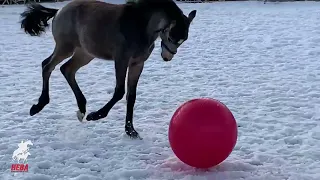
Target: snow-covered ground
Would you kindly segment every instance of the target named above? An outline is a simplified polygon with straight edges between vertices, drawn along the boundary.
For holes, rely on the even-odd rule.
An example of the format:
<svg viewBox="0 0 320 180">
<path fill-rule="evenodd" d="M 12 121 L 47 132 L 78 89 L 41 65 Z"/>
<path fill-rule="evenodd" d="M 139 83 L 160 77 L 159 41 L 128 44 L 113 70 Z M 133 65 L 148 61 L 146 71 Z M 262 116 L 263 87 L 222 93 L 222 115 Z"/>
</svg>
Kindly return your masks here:
<svg viewBox="0 0 320 180">
<path fill-rule="evenodd" d="M 239 179 L 252 180 L 320 180 L 320 172 L 320 15 L 319 3 L 309 2 L 280 3 L 244 2 L 221 2 L 205 4 L 178 4 L 187 13 L 196 8 L 198 13 L 191 26 L 189 39 L 182 46 L 173 61 L 166 63 L 160 57 L 159 42 L 151 57 L 147 62 L 139 83 L 134 119 L 134 125 L 144 140 L 131 140 L 124 134 L 125 100 L 120 101 L 102 121 L 81 123 L 76 118 L 77 107 L 73 93 L 57 67 L 52 76 L 50 83 L 51 102 L 42 112 L 33 117 L 29 117 L 29 109 L 37 100 L 41 90 L 41 63 L 52 51 L 54 44 L 50 30 L 43 37 L 29 37 L 19 28 L 19 15 L 25 8 L 20 5 L 4 6 L 0 8 L 0 153 L 0 180 L 7 180 L 130 180 L 235 180 Z M 228 106 L 237 120 L 239 127 L 238 141 L 232 154 L 220 165 L 207 171 L 196 170 L 184 164 L 177 159 L 170 148 L 167 135 L 169 121 L 176 108 L 186 101 L 197 97 L 209 97 L 218 99 Z M 112 97 L 115 80 L 112 62 L 96 60 L 79 71 L 77 77 L 79 84 L 87 99 L 89 112 L 99 109 Z M 29 172 L 23 173 L 11 173 L 10 168 L 12 162 L 11 157 L 19 142 L 28 138 L 35 144 L 29 148 L 31 154 L 28 158 Z M 49 7 L 62 7 L 66 2 L 45 4 Z"/>
</svg>

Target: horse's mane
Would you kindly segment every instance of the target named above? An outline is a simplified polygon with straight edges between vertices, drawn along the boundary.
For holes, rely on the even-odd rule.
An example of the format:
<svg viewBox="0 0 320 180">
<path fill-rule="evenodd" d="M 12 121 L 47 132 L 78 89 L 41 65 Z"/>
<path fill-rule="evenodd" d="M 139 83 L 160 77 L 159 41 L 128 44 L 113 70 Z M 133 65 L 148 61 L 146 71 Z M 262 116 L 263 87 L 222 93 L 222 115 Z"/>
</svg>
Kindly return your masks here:
<svg viewBox="0 0 320 180">
<path fill-rule="evenodd" d="M 151 4 L 154 3 L 165 3 L 174 1 L 172 0 L 128 0 L 127 3 L 136 3 L 134 4 L 147 3 Z"/>
<path fill-rule="evenodd" d="M 174 17 L 180 16 L 184 13 L 182 11 L 176 4 L 173 0 L 131 0 L 126 2 L 126 4 L 134 6 L 144 11 L 150 11 L 158 9 L 161 9 L 167 13 L 171 18 Z"/>
</svg>

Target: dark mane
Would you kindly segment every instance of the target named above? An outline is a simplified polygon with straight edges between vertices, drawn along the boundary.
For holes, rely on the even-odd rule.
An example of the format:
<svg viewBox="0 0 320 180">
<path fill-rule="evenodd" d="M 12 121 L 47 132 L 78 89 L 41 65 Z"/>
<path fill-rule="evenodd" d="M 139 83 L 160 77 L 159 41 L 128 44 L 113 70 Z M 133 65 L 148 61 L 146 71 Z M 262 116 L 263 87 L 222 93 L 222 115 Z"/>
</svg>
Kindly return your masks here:
<svg viewBox="0 0 320 180">
<path fill-rule="evenodd" d="M 138 0 L 133 2 L 131 1 L 127 2 L 126 4 L 133 6 L 139 9 L 141 13 L 146 13 L 155 11 L 160 10 L 164 11 L 168 16 L 171 19 L 173 19 L 180 16 L 183 16 L 183 12 L 182 11 L 176 4 L 173 0 Z"/>
<path fill-rule="evenodd" d="M 163 11 L 167 15 L 169 19 L 172 19 L 180 21 L 184 21 L 184 15 L 181 9 L 177 6 L 173 0 L 139 0 L 137 1 L 131 1 L 127 2 L 124 12 L 122 15 L 121 26 L 121 30 L 129 42 L 133 42 L 146 43 L 148 40 L 146 36 L 146 28 L 148 24 L 149 19 L 154 12 L 159 11 Z"/>
</svg>

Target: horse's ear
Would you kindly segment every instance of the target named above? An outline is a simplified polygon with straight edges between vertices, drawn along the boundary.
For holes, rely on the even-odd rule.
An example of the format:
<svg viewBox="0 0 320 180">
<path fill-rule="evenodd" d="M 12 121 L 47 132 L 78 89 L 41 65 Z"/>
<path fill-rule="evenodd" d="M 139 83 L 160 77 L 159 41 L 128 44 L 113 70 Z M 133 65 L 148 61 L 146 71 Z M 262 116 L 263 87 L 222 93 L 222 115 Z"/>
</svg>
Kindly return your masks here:
<svg viewBox="0 0 320 180">
<path fill-rule="evenodd" d="M 190 22 L 195 18 L 196 14 L 196 12 L 198 11 L 194 10 L 190 12 L 188 16 L 188 18 Z"/>
</svg>

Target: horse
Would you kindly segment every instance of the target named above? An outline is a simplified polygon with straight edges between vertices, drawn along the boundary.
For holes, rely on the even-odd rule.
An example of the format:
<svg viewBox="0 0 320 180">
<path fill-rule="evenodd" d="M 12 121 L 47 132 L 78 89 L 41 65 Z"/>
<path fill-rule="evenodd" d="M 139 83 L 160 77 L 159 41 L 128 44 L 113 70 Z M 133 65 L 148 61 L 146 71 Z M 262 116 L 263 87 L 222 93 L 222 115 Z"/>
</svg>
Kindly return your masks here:
<svg viewBox="0 0 320 180">
<path fill-rule="evenodd" d="M 17 160 L 19 164 L 20 160 L 24 160 L 23 161 L 24 164 L 26 162 L 29 155 L 31 155 L 31 153 L 27 152 L 20 154 L 14 157 L 13 160 Z"/>
<path fill-rule="evenodd" d="M 21 141 L 18 145 L 19 148 L 14 151 L 12 157 L 13 160 L 17 159 L 19 157 L 23 154 L 28 153 L 29 149 L 28 145 L 32 145 L 34 144 L 30 141 L 32 140 L 26 140 L 28 141 L 23 142 L 25 141 Z"/>
<path fill-rule="evenodd" d="M 78 107 L 77 116 L 80 122 L 84 119 L 86 112 L 86 105 L 87 101 L 79 87 L 75 78 L 76 72 L 95 58 L 112 61 L 114 64 L 116 83 L 112 97 L 103 107 L 96 111 L 87 114 L 86 121 L 95 121 L 106 117 L 113 106 L 125 96 L 125 86 L 127 86 L 126 102 L 127 100 L 125 127 L 125 132 L 132 139 L 141 138 L 133 125 L 133 111 L 136 98 L 136 91 L 139 78 L 143 70 L 144 64 L 151 54 L 155 46 L 155 42 L 160 36 L 161 42 L 161 57 L 166 62 L 171 61 L 179 48 L 188 38 L 189 28 L 191 23 L 195 17 L 197 11 L 193 10 L 186 16 L 173 0 L 140 0 L 118 4 L 114 4 L 93 0 L 73 0 L 60 9 L 49 8 L 37 3 L 28 4 L 26 10 L 20 14 L 21 20 L 21 27 L 25 33 L 34 36 L 40 36 L 46 29 L 49 25 L 48 21 L 52 18 L 52 34 L 55 42 L 55 46 L 52 54 L 42 61 L 42 91 L 37 104 L 33 104 L 30 110 L 30 116 L 37 114 L 49 103 L 49 83 L 50 75 L 57 65 L 65 59 L 71 57 L 68 61 L 61 66 L 60 70 L 74 93 Z"/>
</svg>

